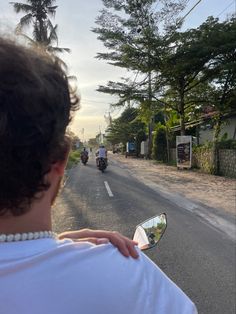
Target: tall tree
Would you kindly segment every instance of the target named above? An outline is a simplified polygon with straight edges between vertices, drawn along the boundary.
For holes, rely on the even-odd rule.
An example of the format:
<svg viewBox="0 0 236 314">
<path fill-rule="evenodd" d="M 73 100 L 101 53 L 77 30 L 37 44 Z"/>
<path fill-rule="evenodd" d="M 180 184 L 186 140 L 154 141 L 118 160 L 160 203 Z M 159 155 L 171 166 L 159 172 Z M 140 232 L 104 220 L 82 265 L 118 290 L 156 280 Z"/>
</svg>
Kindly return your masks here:
<svg viewBox="0 0 236 314">
<path fill-rule="evenodd" d="M 215 110 L 218 113 L 214 121 L 215 123 L 215 129 L 214 140 L 217 142 L 220 131 L 223 116 L 232 112 L 236 111 L 235 107 L 236 99 L 236 49 L 235 51 L 236 43 L 236 18 L 232 18 L 220 24 L 217 24 L 214 36 L 215 37 L 214 44 L 214 61 L 211 67 L 207 72 L 211 72 L 210 73 L 210 78 L 209 82 L 212 88 L 212 92 L 209 98 L 211 101 L 211 105 Z M 209 73 L 205 74 L 209 76 Z"/>
<path fill-rule="evenodd" d="M 222 66 L 226 64 L 230 65 L 233 61 L 235 48 L 235 19 L 219 23 L 218 19 L 210 18 L 197 29 L 191 29 L 184 32 L 178 32 L 175 27 L 175 23 L 166 28 L 167 32 L 163 35 L 159 31 L 158 27 L 166 13 L 165 9 L 156 14 L 152 14 L 152 6 L 155 1 L 112 1 L 104 1 L 107 10 L 103 10 L 97 21 L 98 27 L 93 30 L 110 52 L 97 54 L 98 58 L 106 60 L 113 65 L 123 67 L 136 72 L 135 79 L 125 79 L 121 82 L 110 82 L 105 86 L 99 86 L 98 91 L 119 95 L 121 100 L 115 105 L 123 105 L 131 99 L 137 103 L 142 105 L 152 114 L 152 103 L 157 101 L 165 109 L 170 108 L 178 114 L 180 120 L 181 134 L 185 135 L 185 123 L 189 121 L 202 106 L 211 102 L 211 92 L 215 89 L 219 90 L 219 83 L 224 81 L 223 76 L 228 77 L 227 82 L 228 88 L 234 72 L 229 76 L 223 75 Z M 166 8 L 173 8 L 176 1 L 166 1 Z M 111 9 L 116 12 L 124 11 L 125 15 L 111 13 Z M 225 105 L 225 95 L 220 102 Z M 138 74 L 141 75 L 141 80 L 137 80 Z M 176 8 L 181 9 L 181 5 Z"/>
<path fill-rule="evenodd" d="M 236 102 L 236 49 L 235 51 L 236 43 L 236 18 L 232 16 L 232 18 L 220 24 L 218 23 L 215 27 L 214 40 L 214 51 L 215 53 L 212 66 L 207 72 L 211 73 L 209 83 L 212 91 L 209 98 L 212 107 L 215 112 L 214 118 L 212 120 L 214 128 L 213 139 L 213 168 L 212 170 L 214 174 L 219 174 L 219 167 L 218 144 L 220 132 L 225 116 L 236 112 L 235 106 Z"/>
<path fill-rule="evenodd" d="M 212 100 L 212 91 L 214 86 L 219 90 L 218 86 L 223 77 L 222 66 L 225 70 L 232 63 L 235 56 L 235 24 L 228 21 L 222 23 L 218 23 L 218 19 L 208 18 L 208 20 L 196 29 L 188 30 L 184 32 L 175 32 L 171 36 L 166 38 L 166 48 L 160 68 L 161 68 L 161 83 L 163 90 L 162 96 L 167 100 L 169 106 L 178 113 L 180 119 L 181 133 L 183 136 L 185 133 L 185 123 L 191 118 L 191 114 L 197 109 L 205 104 L 209 105 Z M 211 82 L 212 86 L 208 86 Z"/>
<path fill-rule="evenodd" d="M 48 27 L 52 32 L 53 27 L 49 17 L 50 16 L 54 17 L 55 15 L 57 6 L 53 5 L 57 0 L 27 0 L 27 3 L 10 2 L 13 6 L 16 13 L 27 13 L 20 20 L 19 24 L 17 26 L 16 31 L 22 33 L 23 28 L 27 27 L 32 24 L 33 28 L 33 39 L 38 42 L 42 43 L 46 42 L 48 38 L 47 33 L 48 35 Z"/>
<path fill-rule="evenodd" d="M 135 79 L 123 79 L 123 82 L 110 82 L 105 86 L 99 86 L 98 91 L 113 94 L 120 96 L 120 100 L 115 105 L 123 105 L 132 100 L 139 103 L 148 104 L 150 113 L 148 125 L 149 143 L 149 156 L 151 155 L 152 135 L 152 117 L 154 113 L 151 110 L 154 96 L 156 92 L 154 88 L 155 77 L 151 74 L 154 71 L 158 72 L 159 68 L 159 58 L 156 56 L 161 55 L 162 45 L 161 47 L 162 37 L 160 34 L 160 29 L 165 30 L 169 30 L 175 28 L 177 23 L 176 18 L 179 12 L 184 8 L 187 1 L 183 0 L 174 1 L 138 0 L 104 0 L 103 2 L 105 7 L 102 11 L 96 22 L 99 27 L 93 29 L 94 32 L 98 34 L 98 39 L 102 41 L 105 47 L 109 49 L 107 53 L 98 53 L 97 58 L 104 60 L 113 65 L 125 68 L 130 71 L 135 72 Z M 157 54 L 157 49 L 161 50 Z"/>
<path fill-rule="evenodd" d="M 127 107 L 123 112 L 119 118 L 113 120 L 110 126 L 107 131 L 108 132 L 107 136 L 107 140 L 113 145 L 121 143 L 125 146 L 126 142 L 130 141 L 135 142 L 136 142 L 137 149 L 137 153 L 139 153 L 141 141 L 146 139 L 145 132 L 145 125 L 138 117 L 138 110 L 139 109 Z"/>
<path fill-rule="evenodd" d="M 108 49 L 108 52 L 97 54 L 97 58 L 106 61 L 110 64 L 128 69 L 130 71 L 137 71 L 141 74 L 145 74 L 158 67 L 157 59 L 153 58 L 153 54 L 157 52 L 156 49 L 161 46 L 160 43 L 161 38 L 159 30 L 160 26 L 165 29 L 166 27 L 176 25 L 176 21 L 172 18 L 179 13 L 184 7 L 186 0 L 171 1 L 141 0 L 103 0 L 104 8 L 100 13 L 96 20 L 97 27 L 92 30 L 98 35 L 98 39 L 103 42 L 104 46 Z M 106 86 L 100 86 L 98 91 L 109 93 L 111 86 L 111 92 L 115 94 L 116 82 L 111 82 Z M 125 82 L 124 88 L 129 89 L 128 87 L 132 87 L 132 80 Z M 145 80 L 141 79 L 142 84 L 149 84 L 149 78 L 147 75 Z M 157 9 L 157 12 L 154 11 L 154 4 Z M 170 20 L 174 22 L 171 25 Z M 119 95 L 119 87 L 117 93 Z M 155 52 L 153 49 L 155 46 Z"/>
<path fill-rule="evenodd" d="M 44 47 L 44 49 L 50 53 L 66 52 L 70 52 L 70 49 L 66 48 L 62 48 L 58 47 L 58 38 L 57 33 L 58 25 L 53 25 L 49 17 L 55 17 L 57 6 L 53 5 L 57 0 L 27 0 L 27 3 L 10 2 L 13 6 L 16 13 L 26 13 L 20 20 L 16 28 L 16 33 L 26 38 L 32 45 L 37 46 Z M 32 37 L 27 36 L 24 32 L 24 28 L 33 26 Z M 58 58 L 59 61 L 63 63 L 61 59 Z"/>
</svg>

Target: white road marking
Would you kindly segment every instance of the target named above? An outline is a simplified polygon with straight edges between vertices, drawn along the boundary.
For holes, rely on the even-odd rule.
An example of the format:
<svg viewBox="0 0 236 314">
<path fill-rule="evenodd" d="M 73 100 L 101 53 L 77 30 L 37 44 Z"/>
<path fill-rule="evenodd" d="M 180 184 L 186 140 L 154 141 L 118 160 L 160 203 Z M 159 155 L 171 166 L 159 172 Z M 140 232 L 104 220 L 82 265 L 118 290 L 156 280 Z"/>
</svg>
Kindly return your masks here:
<svg viewBox="0 0 236 314">
<path fill-rule="evenodd" d="M 104 181 L 105 186 L 107 190 L 109 196 L 112 197 L 114 196 L 111 190 L 107 181 Z"/>
</svg>

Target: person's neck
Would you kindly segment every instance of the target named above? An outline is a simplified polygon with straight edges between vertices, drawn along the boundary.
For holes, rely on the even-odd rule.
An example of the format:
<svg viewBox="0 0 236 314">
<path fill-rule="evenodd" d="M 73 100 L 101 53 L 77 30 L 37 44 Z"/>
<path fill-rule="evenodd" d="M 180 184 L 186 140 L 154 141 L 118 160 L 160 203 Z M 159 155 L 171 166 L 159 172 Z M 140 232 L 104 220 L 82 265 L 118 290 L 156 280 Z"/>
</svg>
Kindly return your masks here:
<svg viewBox="0 0 236 314">
<path fill-rule="evenodd" d="M 0 215 L 0 233 L 8 234 L 25 233 L 29 232 L 46 231 L 51 231 L 52 227 L 51 216 L 51 205 L 49 200 L 47 196 L 33 202 L 29 210 L 25 214 L 18 216 L 8 215 L 1 217 Z"/>
<path fill-rule="evenodd" d="M 30 208 L 25 214 L 18 216 L 8 215 L 4 216 L 0 216 L 0 234 L 8 234 L 23 233 L 43 231 L 51 231 L 52 229 L 51 207 L 57 197 L 65 167 L 67 158 L 61 162 L 54 163 L 51 168 L 50 172 L 46 175 L 45 180 L 50 183 L 49 189 L 43 192 L 42 196 L 36 195 L 35 200 L 31 204 Z"/>
</svg>

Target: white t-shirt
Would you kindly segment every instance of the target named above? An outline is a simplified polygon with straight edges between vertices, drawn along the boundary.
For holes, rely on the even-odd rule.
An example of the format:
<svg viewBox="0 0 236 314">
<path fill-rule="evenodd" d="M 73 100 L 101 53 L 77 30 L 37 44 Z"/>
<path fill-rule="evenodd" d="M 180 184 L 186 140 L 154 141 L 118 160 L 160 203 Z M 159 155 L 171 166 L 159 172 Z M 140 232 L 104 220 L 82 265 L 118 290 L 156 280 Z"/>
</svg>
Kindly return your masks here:
<svg viewBox="0 0 236 314">
<path fill-rule="evenodd" d="M 70 240 L 59 241 L 54 239 L 41 239 L 20 242 L 0 243 L 0 314 L 145 314 L 188 314 L 197 313 L 194 305 L 188 297 L 147 257 L 141 252 L 139 259 L 127 258 L 120 254 L 117 249 L 110 244 L 96 246 L 89 243 L 75 243 Z"/>
<path fill-rule="evenodd" d="M 138 241 L 138 244 L 139 248 L 143 248 L 148 247 L 149 243 L 149 241 L 146 233 L 142 227 L 140 226 L 138 226 L 135 231 L 135 233 L 133 238 L 137 243 Z"/>
<path fill-rule="evenodd" d="M 107 154 L 106 152 L 106 148 L 102 147 L 101 146 L 98 150 L 98 157 L 101 158 L 106 158 Z"/>
</svg>

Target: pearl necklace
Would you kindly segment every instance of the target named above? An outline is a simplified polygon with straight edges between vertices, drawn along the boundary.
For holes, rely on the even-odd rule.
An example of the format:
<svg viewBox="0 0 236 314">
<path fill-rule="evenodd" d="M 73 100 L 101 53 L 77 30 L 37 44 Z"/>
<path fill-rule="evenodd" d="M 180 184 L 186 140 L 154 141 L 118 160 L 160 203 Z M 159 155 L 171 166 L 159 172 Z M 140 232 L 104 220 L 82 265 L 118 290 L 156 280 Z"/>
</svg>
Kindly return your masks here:
<svg viewBox="0 0 236 314">
<path fill-rule="evenodd" d="M 12 234 L 0 234 L 0 242 L 9 242 L 18 241 L 33 240 L 45 238 L 55 238 L 57 237 L 56 233 L 55 233 L 51 231 L 41 231 L 37 232 L 20 233 Z"/>
</svg>

